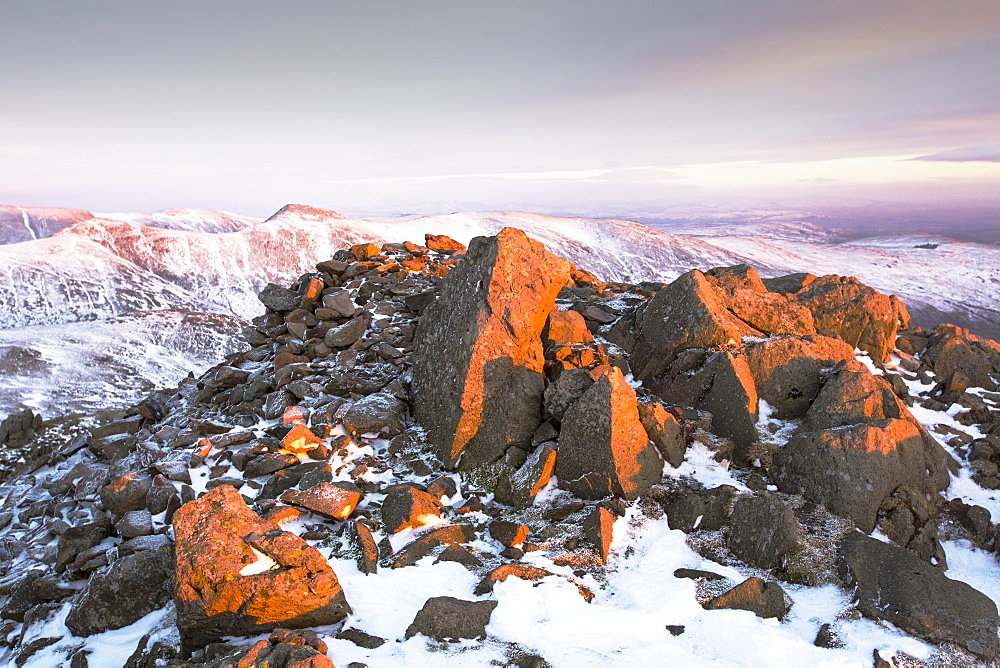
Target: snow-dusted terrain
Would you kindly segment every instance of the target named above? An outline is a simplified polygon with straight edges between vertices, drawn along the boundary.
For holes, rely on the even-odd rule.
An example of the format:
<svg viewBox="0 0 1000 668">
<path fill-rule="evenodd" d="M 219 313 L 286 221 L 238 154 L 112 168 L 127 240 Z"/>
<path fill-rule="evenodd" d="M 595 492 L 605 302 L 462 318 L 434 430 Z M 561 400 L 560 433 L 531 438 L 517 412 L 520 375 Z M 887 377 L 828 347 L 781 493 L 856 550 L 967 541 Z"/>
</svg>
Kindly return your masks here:
<svg viewBox="0 0 1000 668">
<path fill-rule="evenodd" d="M 767 574 L 749 567 L 723 565 L 701 556 L 687 544 L 685 532 L 669 528 L 667 519 L 634 503 L 614 525 L 614 539 L 604 582 L 587 575 L 580 580 L 597 595 L 588 604 L 568 580 L 576 578 L 571 567 L 556 565 L 543 550 L 526 554 L 523 561 L 556 574 L 534 582 L 511 577 L 495 586 L 492 594 L 498 604 L 486 629 L 489 640 L 444 643 L 419 636 L 403 640 L 405 630 L 428 597 L 445 595 L 472 601 L 479 576 L 454 561 L 435 562 L 432 555 L 407 568 L 384 568 L 371 575 L 359 571 L 355 559 L 341 557 L 333 547 L 318 547 L 338 576 L 353 609 L 347 625 L 390 641 L 372 650 L 335 637 L 337 628 L 317 629 L 339 666 L 356 661 L 372 666 L 483 667 L 508 665 L 511 645 L 542 655 L 553 668 L 572 668 L 583 665 L 637 668 L 669 665 L 762 667 L 799 665 L 868 668 L 876 651 L 884 659 L 904 659 L 903 665 L 950 665 L 951 656 L 886 624 L 856 615 L 849 593 L 833 584 L 813 587 L 783 584 L 793 606 L 783 620 L 761 618 L 745 610 L 706 610 L 699 604 L 695 581 L 674 576 L 676 568 L 700 569 L 722 575 L 727 587 L 748 577 Z M 126 627 L 77 639 L 65 625 L 72 604 L 67 602 L 47 620 L 32 625 L 22 642 L 57 638 L 41 648 L 22 665 L 39 668 L 57 665 L 68 651 L 89 651 L 89 666 L 119 666 L 144 635 L 165 640 L 177 636 L 175 610 L 172 603 Z M 1000 567 L 995 556 L 961 540 L 946 540 L 947 577 L 969 583 L 1000 605 Z M 665 477 L 689 476 L 710 487 L 726 483 L 747 490 L 740 478 L 714 459 L 712 450 L 693 444 L 680 468 L 664 467 Z M 1000 493 L 980 488 L 959 474 L 945 494 L 985 506 L 995 518 L 1000 512 Z M 930 431 L 942 424 L 976 436 L 979 430 L 955 422 L 951 410 L 937 411 L 919 408 L 913 412 Z M 821 623 L 835 619 L 840 647 L 822 648 L 812 644 Z M 343 455 L 344 464 L 388 446 L 384 438 Z M 436 525 L 398 532 L 391 537 L 394 549 L 404 545 Z M 282 524 L 282 528 L 300 535 L 312 521 L 308 515 Z M 552 481 L 535 502 L 541 506 L 562 494 Z M 208 472 L 198 471 L 192 484 L 196 492 L 205 490 Z M 460 487 L 457 494 L 444 500 L 456 508 L 466 500 Z M 39 480 L 62 474 L 48 466 L 36 472 Z M 484 537 L 469 546 L 488 551 L 496 548 Z M 267 635 L 234 641 L 248 646 Z M 913 380 L 913 394 L 928 389 Z M 684 627 L 679 636 L 671 633 L 666 626 Z M 256 426 L 261 430 L 279 421 L 271 419 Z M 154 517 L 154 526 L 163 526 L 163 514 Z M 896 370 L 895 360 L 885 368 Z"/>
<path fill-rule="evenodd" d="M 216 313 L 248 319 L 262 312 L 256 293 L 268 282 L 289 283 L 337 250 L 360 242 L 422 241 L 424 233 L 446 234 L 462 242 L 511 226 L 520 228 L 557 254 L 609 281 L 669 281 L 689 269 L 749 263 L 765 277 L 803 271 L 852 275 L 881 291 L 900 296 L 921 326 L 950 321 L 988 336 L 1000 336 L 1000 247 L 921 235 L 864 237 L 782 217 L 734 222 L 730 218 L 677 221 L 669 231 L 622 219 L 564 218 L 521 212 L 484 212 L 374 220 L 356 218 L 302 205 L 288 205 L 264 221 L 219 211 L 178 209 L 154 213 L 93 214 L 75 209 L 0 208 L 0 326 L 16 338 L 57 341 L 72 333 L 78 341 L 94 340 L 94 354 L 111 355 L 103 344 L 102 325 L 84 324 L 132 312 L 170 309 Z M 50 370 L 62 364 L 49 353 L 39 352 L 48 365 L 8 368 L 10 389 L 57 381 Z M 0 416 L 19 405 L 11 391 L 0 397 Z M 109 397 L 135 400 L 134 392 L 107 387 Z M 205 363 L 208 350 L 188 359 L 195 368 Z M 170 384 L 180 378 L 173 371 L 157 377 Z M 86 344 L 71 345 L 83 356 Z M 74 327 L 44 327 L 80 323 Z"/>
<path fill-rule="evenodd" d="M 228 233 L 171 230 L 97 218 L 83 220 L 50 237 L 0 246 L 8 265 L 3 294 L 18 298 L 14 280 L 34 286 L 32 301 L 6 302 L 7 313 L 38 311 L 39 324 L 0 329 L 0 414 L 18 404 L 52 412 L 117 407 L 219 361 L 237 339 L 242 319 L 262 311 L 254 293 L 267 280 L 287 283 L 339 248 L 362 241 L 421 240 L 424 231 L 447 234 L 461 241 L 515 225 L 602 279 L 666 281 L 687 270 L 749 261 L 769 276 L 794 271 L 850 273 L 914 303 L 894 282 L 924 294 L 942 309 L 967 294 L 978 318 L 997 312 L 997 290 L 974 291 L 975 282 L 997 281 L 998 248 L 923 237 L 893 237 L 851 241 L 813 230 L 818 240 L 805 242 L 784 226 L 767 239 L 767 225 L 723 236 L 673 234 L 624 220 L 566 219 L 521 213 L 480 213 L 369 222 L 302 207 L 289 207 L 265 222 Z M 572 567 L 555 564 L 545 551 L 529 552 L 523 560 L 556 574 L 535 583 L 512 577 L 494 587 L 497 605 L 487 629 L 490 640 L 441 643 L 419 636 L 404 640 L 406 629 L 428 597 L 447 595 L 471 601 L 479 578 L 458 563 L 426 558 L 411 567 L 361 573 L 354 559 L 327 545 L 319 547 L 338 576 L 353 609 L 348 624 L 390 641 L 372 650 L 335 637 L 336 628 L 318 629 L 338 666 L 355 661 L 372 666 L 506 666 L 512 644 L 543 656 L 553 667 L 598 666 L 871 666 L 873 650 L 888 658 L 899 653 L 934 664 L 949 657 L 889 624 L 862 618 L 852 606 L 849 593 L 836 586 L 784 586 L 794 605 L 782 621 L 760 618 L 745 610 L 703 610 L 695 581 L 674 576 L 676 568 L 703 569 L 724 576 L 725 587 L 762 572 L 746 567 L 721 564 L 702 557 L 661 514 L 635 503 L 616 524 L 606 579 L 579 577 L 597 596 L 588 604 L 565 578 L 577 578 Z M 121 666 L 143 636 L 166 638 L 176 633 L 173 603 L 124 628 L 79 638 L 65 626 L 71 603 L 65 602 L 49 617 L 27 627 L 21 645 L 40 644 L 23 666 L 58 666 L 71 651 L 86 650 L 90 666 Z M 966 581 L 1000 605 L 1000 569 L 995 556 L 960 540 L 944 540 L 950 578 Z M 715 460 L 713 451 L 695 442 L 678 468 L 665 467 L 665 476 L 694 478 L 709 487 L 727 483 L 746 491 L 748 477 Z M 960 451 L 948 449 L 964 465 L 943 496 L 978 504 L 1000 518 L 1000 493 L 977 486 Z M 983 433 L 956 420 L 958 404 L 939 411 L 915 404 L 912 412 L 932 433 L 940 425 L 976 438 Z M 333 457 L 338 479 L 349 479 L 346 464 L 388 448 L 387 439 L 369 439 Z M 813 645 L 820 624 L 835 620 L 841 648 L 820 648 Z M 68 460 L 35 471 L 35 484 L 57 479 L 77 462 Z M 906 283 L 906 265 L 941 248 L 946 252 L 929 256 L 922 277 Z M 194 492 L 205 491 L 210 474 L 207 466 L 192 467 Z M 396 549 L 431 527 L 391 535 Z M 312 521 L 307 514 L 282 526 L 300 535 Z M 926 395 L 933 385 L 908 380 L 911 395 Z M 539 496 L 539 505 L 561 494 L 553 483 Z M 455 508 L 466 500 L 461 489 L 445 502 Z M 496 551 L 485 535 L 470 546 Z M 257 432 L 277 425 L 276 418 L 253 425 Z M 787 438 L 791 430 L 776 425 L 775 437 Z M 152 517 L 157 529 L 164 526 L 165 514 Z M 27 550 L 14 567 L 30 564 Z M 385 495 L 373 492 L 367 500 L 381 502 Z M 965 264 L 941 267 L 941 259 Z M 667 626 L 684 626 L 679 636 Z"/>
</svg>

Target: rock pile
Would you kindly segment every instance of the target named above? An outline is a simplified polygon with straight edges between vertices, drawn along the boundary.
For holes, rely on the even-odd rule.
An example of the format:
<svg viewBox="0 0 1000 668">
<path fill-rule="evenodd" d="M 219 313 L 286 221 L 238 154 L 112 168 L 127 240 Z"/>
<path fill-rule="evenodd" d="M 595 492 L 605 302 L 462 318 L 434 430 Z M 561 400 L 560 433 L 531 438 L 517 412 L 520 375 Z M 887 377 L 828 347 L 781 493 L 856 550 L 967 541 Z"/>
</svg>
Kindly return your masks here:
<svg viewBox="0 0 1000 668">
<path fill-rule="evenodd" d="M 1000 426 L 996 378 L 1000 372 L 1000 345 L 947 325 L 930 332 L 910 330 L 905 306 L 851 278 L 800 274 L 764 280 L 747 265 L 688 272 L 669 284 L 607 284 L 550 253 L 515 228 L 464 246 L 444 236 L 428 235 L 424 244 L 362 244 L 339 252 L 288 288 L 270 284 L 259 293 L 266 310 L 244 332 L 250 348 L 173 390 L 160 390 L 114 421 L 32 463 L 34 474 L 15 477 L 0 487 L 0 649 L 20 663 L 63 640 L 27 636 L 26 630 L 68 604 L 67 628 L 79 638 L 129 625 L 165 605 L 175 606 L 175 632 L 142 639 L 128 665 L 196 661 L 210 665 L 331 666 L 325 642 L 307 629 L 323 627 L 360 646 L 376 647 L 387 640 L 350 627 L 351 604 L 327 559 L 351 556 L 362 574 L 412 566 L 424 558 L 457 562 L 477 575 L 476 601 L 440 596 L 428 598 L 405 633 L 444 641 L 488 636 L 494 585 L 509 578 L 566 580 L 589 602 L 613 550 L 613 526 L 630 503 L 637 513 L 662 514 L 706 557 L 756 569 L 759 574 L 699 598 L 707 610 L 730 608 L 781 619 L 791 603 L 779 582 L 814 585 L 835 582 L 853 594 L 860 612 L 932 642 L 953 644 L 980 660 L 997 656 L 997 609 L 985 595 L 946 577 L 939 529 L 1000 549 L 988 510 L 941 498 L 959 464 L 911 413 L 910 383 L 927 380 L 926 406 L 961 404 L 959 419 L 978 426 L 986 436 L 948 444 L 973 465 L 979 483 L 1000 489 Z M 717 461 L 730 461 L 743 485 L 710 487 L 674 473 L 691 448 L 708 449 Z M 12 416 L 0 429 L 5 438 L 26 438 L 25 417 Z M 64 656 L 76 666 L 87 666 L 87 648 L 66 643 Z M 559 574 L 524 560 L 542 549 Z M 271 634 L 247 648 L 226 639 Z M 697 579 L 703 594 L 711 572 L 676 574 Z M 892 542 L 868 538 L 877 526 Z"/>
</svg>

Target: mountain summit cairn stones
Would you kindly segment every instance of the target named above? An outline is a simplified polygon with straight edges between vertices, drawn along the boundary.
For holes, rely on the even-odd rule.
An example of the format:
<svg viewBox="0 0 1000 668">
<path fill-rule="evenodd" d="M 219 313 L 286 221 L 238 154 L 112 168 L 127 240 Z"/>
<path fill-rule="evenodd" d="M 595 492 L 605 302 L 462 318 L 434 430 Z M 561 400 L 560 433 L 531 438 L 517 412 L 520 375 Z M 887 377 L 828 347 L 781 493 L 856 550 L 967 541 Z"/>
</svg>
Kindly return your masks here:
<svg viewBox="0 0 1000 668">
<path fill-rule="evenodd" d="M 447 467 L 467 469 L 497 461 L 512 444 L 527 447 L 541 419 L 544 356 L 540 336 L 559 292 L 568 282 L 571 264 L 545 250 L 544 246 L 515 228 L 504 228 L 496 237 L 475 237 L 464 258 L 443 281 L 438 299 L 424 312 L 415 341 L 412 381 L 414 415 Z"/>
</svg>

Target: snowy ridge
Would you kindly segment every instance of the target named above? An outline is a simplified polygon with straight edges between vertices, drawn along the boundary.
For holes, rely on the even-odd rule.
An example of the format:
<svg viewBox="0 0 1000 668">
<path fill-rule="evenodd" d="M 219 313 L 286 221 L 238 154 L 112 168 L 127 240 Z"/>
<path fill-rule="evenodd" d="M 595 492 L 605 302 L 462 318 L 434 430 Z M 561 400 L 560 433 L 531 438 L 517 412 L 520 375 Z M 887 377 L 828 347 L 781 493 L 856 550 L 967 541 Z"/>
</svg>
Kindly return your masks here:
<svg viewBox="0 0 1000 668">
<path fill-rule="evenodd" d="M 95 214 L 100 218 L 130 223 L 143 226 L 211 233 L 227 233 L 243 230 L 260 223 L 260 219 L 217 210 L 182 208 L 173 208 L 151 213 L 132 212 L 128 213 L 107 213 Z"/>
<path fill-rule="evenodd" d="M 0 205 L 0 245 L 45 238 L 75 223 L 95 217 L 92 213 L 77 209 L 26 207 Z"/>
<path fill-rule="evenodd" d="M 745 224 L 680 225 L 688 234 L 676 234 L 624 219 L 564 218 L 531 213 L 502 211 L 380 220 L 361 219 L 302 205 L 288 205 L 262 223 L 230 214 L 183 209 L 151 214 L 115 214 L 82 220 L 55 234 L 59 238 L 86 238 L 109 251 L 103 257 L 84 245 L 71 248 L 13 244 L 3 249 L 6 268 L 3 290 L 33 294 L 29 312 L 23 299 L 0 298 L 0 328 L 103 317 L 136 309 L 177 307 L 220 311 L 248 319 L 261 311 L 255 295 L 266 282 L 287 282 L 312 269 L 317 260 L 358 242 L 422 241 L 424 232 L 448 235 L 466 244 L 473 236 L 494 234 L 504 227 L 518 227 L 562 257 L 608 281 L 669 281 L 689 269 L 749 263 L 767 277 L 802 271 L 852 275 L 882 291 L 900 296 L 924 327 L 949 319 L 988 335 L 1000 333 L 1000 248 L 924 235 L 889 236 L 838 243 L 842 238 L 812 223 L 767 220 Z M 96 274 L 111 292 L 74 287 L 93 283 Z M 42 269 L 35 258 L 62 253 L 63 257 Z M 171 229 L 145 224 L 171 222 L 194 229 Z M 227 222 L 244 228 L 219 234 Z"/>
</svg>

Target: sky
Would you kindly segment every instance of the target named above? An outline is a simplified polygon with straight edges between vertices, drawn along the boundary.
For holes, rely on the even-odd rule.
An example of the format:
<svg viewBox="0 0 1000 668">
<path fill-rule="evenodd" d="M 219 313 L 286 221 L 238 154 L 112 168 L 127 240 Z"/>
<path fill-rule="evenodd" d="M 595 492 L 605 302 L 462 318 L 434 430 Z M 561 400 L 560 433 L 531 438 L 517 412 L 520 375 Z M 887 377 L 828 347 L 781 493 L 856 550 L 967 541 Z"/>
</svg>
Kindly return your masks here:
<svg viewBox="0 0 1000 668">
<path fill-rule="evenodd" d="M 397 1 L 284 0 L 0 0 L 0 203 L 37 206 L 74 206 L 102 212 L 203 206 L 265 217 L 288 202 L 299 202 L 358 215 L 504 209 L 620 215 L 712 207 L 874 204 L 997 212 L 1000 189 L 1000 5 L 996 0 L 613 0 Z"/>
</svg>

